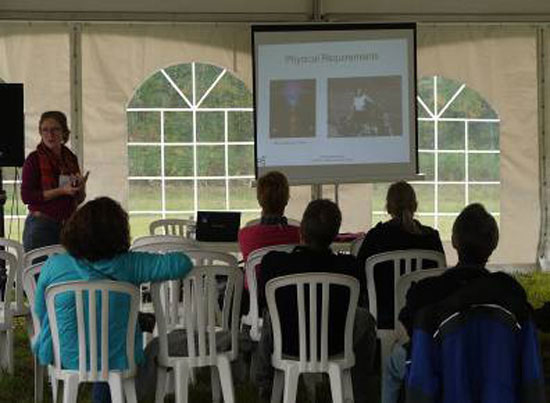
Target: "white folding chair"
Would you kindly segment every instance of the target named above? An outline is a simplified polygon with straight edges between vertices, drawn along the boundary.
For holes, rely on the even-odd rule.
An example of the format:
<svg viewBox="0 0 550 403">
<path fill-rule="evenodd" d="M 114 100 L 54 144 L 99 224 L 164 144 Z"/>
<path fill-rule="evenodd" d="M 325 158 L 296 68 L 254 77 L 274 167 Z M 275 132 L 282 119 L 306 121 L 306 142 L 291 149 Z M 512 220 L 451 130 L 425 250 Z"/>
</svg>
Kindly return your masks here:
<svg viewBox="0 0 550 403">
<path fill-rule="evenodd" d="M 256 271 L 256 266 L 261 263 L 262 258 L 269 252 L 274 251 L 290 252 L 297 246 L 294 244 L 283 244 L 279 245 L 273 245 L 255 250 L 249 254 L 245 266 L 245 272 L 249 294 L 249 310 L 248 314 L 244 315 L 241 320 L 241 324 L 250 326 L 250 337 L 253 341 L 258 342 L 261 336 L 262 319 L 260 317 L 258 302 L 258 289 Z"/>
<path fill-rule="evenodd" d="M 25 253 L 23 257 L 23 269 L 28 267 L 40 261 L 44 261 L 52 255 L 57 254 L 61 254 L 66 252 L 65 248 L 59 244 L 51 245 L 35 249 Z"/>
<path fill-rule="evenodd" d="M 366 234 L 362 234 L 351 242 L 350 247 L 350 254 L 356 257 L 357 257 L 360 249 L 362 245 L 365 238 Z"/>
<path fill-rule="evenodd" d="M 418 270 L 402 276 L 398 280 L 396 286 L 396 309 L 397 315 L 406 304 L 406 295 L 412 284 L 426 278 L 443 274 L 447 270 L 444 268 L 434 268 L 432 269 Z"/>
<path fill-rule="evenodd" d="M 358 282 L 355 278 L 345 275 L 330 273 L 305 273 L 295 275 L 283 276 L 270 280 L 266 285 L 266 295 L 268 307 L 272 323 L 274 348 L 272 358 L 272 366 L 276 368 L 271 403 L 280 402 L 284 390 L 284 403 L 295 403 L 299 376 L 303 373 L 325 373 L 329 375 L 333 402 L 353 401 L 353 390 L 350 370 L 355 364 L 355 358 L 353 350 L 353 329 L 360 287 Z M 280 317 L 275 297 L 276 291 L 284 287 L 296 287 L 298 316 L 299 356 L 291 357 L 284 355 L 282 349 L 282 328 L 281 323 L 286 318 Z M 344 353 L 337 356 L 330 356 L 328 347 L 329 331 L 330 285 L 343 286 L 349 288 L 350 296 L 345 323 L 344 346 Z M 306 287 L 309 295 L 309 321 L 306 323 Z M 317 310 L 319 297 L 321 300 L 321 311 L 319 315 Z M 318 295 L 318 286 L 322 288 Z M 320 324 L 316 319 L 321 317 Z M 317 341 L 320 336 L 320 347 Z M 342 301 L 332 301 L 338 304 Z"/>
<path fill-rule="evenodd" d="M 183 252 L 193 261 L 193 267 L 205 266 L 218 265 L 225 265 L 233 267 L 238 267 L 238 262 L 237 258 L 233 255 L 229 253 L 216 251 L 212 251 L 196 249 L 190 249 Z"/>
<path fill-rule="evenodd" d="M 0 251 L 0 260 L 4 265 L 7 275 L 6 282 L 0 290 L 0 368 L 5 369 L 9 374 L 14 374 L 14 357 L 13 334 L 13 323 L 12 286 L 14 283 L 15 275 L 18 265 L 16 257 L 12 253 L 5 251 Z"/>
<path fill-rule="evenodd" d="M 13 254 L 17 259 L 14 278 L 15 282 L 15 301 L 12 301 L 12 312 L 14 316 L 24 316 L 28 314 L 28 307 L 25 305 L 22 284 L 22 278 L 23 260 L 24 252 L 23 245 L 17 241 L 5 238 L 0 238 L 0 245 L 4 250 Z"/>
<path fill-rule="evenodd" d="M 199 249 L 198 243 L 194 240 L 174 235 L 151 235 L 147 236 L 139 237 L 134 240 L 130 249 L 134 251 L 157 253 L 164 253 L 171 250 L 173 248 L 177 249 L 182 246 L 188 249 Z"/>
<path fill-rule="evenodd" d="M 386 252 L 374 255 L 370 257 L 366 260 L 365 266 L 369 303 L 369 309 L 371 313 L 376 319 L 378 324 L 378 311 L 376 290 L 374 276 L 374 272 L 377 265 L 388 262 L 392 263 L 394 275 L 393 293 L 394 305 L 394 315 L 392 328 L 388 329 L 377 329 L 377 335 L 381 342 L 381 368 L 384 368 L 385 362 L 391 351 L 392 345 L 395 340 L 394 333 L 397 326 L 399 312 L 397 309 L 398 305 L 397 300 L 397 290 L 396 285 L 400 277 L 407 274 L 423 268 L 425 261 L 435 263 L 435 268 L 445 268 L 446 264 L 445 255 L 440 252 L 429 250 L 411 249 Z"/>
<path fill-rule="evenodd" d="M 153 284 L 151 288 L 159 335 L 158 379 L 157 383 L 156 402 L 163 402 L 165 394 L 168 368 L 174 368 L 176 403 L 187 402 L 188 384 L 192 368 L 210 366 L 212 377 L 212 391 L 215 402 L 220 400 L 220 381 L 224 401 L 230 403 L 234 402 L 234 394 L 230 361 L 237 359 L 240 302 L 242 291 L 242 273 L 238 268 L 225 266 L 204 266 L 193 269 L 183 280 L 173 280 Z M 185 356 L 173 356 L 169 354 L 168 332 L 184 328 L 186 352 Z M 221 276 L 226 279 L 221 318 L 217 319 L 216 310 L 219 308 L 217 282 Z"/>
<path fill-rule="evenodd" d="M 298 227 L 300 227 L 301 223 L 300 221 L 295 219 L 289 218 L 287 218 L 287 224 L 290 225 Z M 245 224 L 245 228 L 246 227 L 257 225 L 261 222 L 261 218 L 257 218 L 249 221 Z"/>
<path fill-rule="evenodd" d="M 29 304 L 32 322 L 32 329 L 29 333 L 32 347 L 36 338 L 40 333 L 40 318 L 36 317 L 34 310 L 37 280 L 44 262 L 42 261 L 25 268 L 22 277 L 22 285 Z M 48 368 L 41 365 L 40 364 L 36 355 L 33 356 L 34 364 L 34 402 L 42 402 L 44 398 L 43 393 L 44 381 L 45 372 Z M 57 402 L 57 383 L 52 375 L 52 370 L 47 370 L 50 376 L 52 389 L 53 401 Z"/>
<path fill-rule="evenodd" d="M 165 235 L 176 235 L 185 238 L 191 238 L 194 234 L 196 223 L 194 220 L 186 219 L 159 219 L 150 223 L 149 229 L 151 235 L 156 235 L 160 234 Z"/>
<path fill-rule="evenodd" d="M 64 382 L 63 403 L 77 403 L 78 385 L 83 382 L 108 382 L 110 388 L 112 401 L 117 403 L 132 402 L 137 402 L 134 380 L 137 370 L 135 359 L 135 340 L 137 316 L 139 303 L 139 289 L 128 283 L 109 281 L 76 281 L 53 285 L 47 288 L 45 296 L 53 343 L 54 354 L 53 377 Z M 79 368 L 74 370 L 63 369 L 61 358 L 61 350 L 56 310 L 56 298 L 67 293 L 73 293 L 76 307 L 77 336 Z M 124 295 L 128 296 L 130 302 L 127 328 L 126 333 L 126 358 L 128 365 L 128 369 L 111 369 L 109 361 L 109 312 L 116 308 L 112 305 L 120 301 L 116 299 L 110 300 L 113 294 Z"/>
</svg>

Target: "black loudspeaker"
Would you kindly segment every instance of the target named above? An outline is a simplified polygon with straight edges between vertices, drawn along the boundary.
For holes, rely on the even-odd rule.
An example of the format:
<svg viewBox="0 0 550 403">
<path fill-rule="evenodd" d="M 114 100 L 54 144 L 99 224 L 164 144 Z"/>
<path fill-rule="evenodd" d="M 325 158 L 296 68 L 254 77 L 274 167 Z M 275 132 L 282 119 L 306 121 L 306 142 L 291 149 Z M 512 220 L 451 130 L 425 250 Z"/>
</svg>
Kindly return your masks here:
<svg viewBox="0 0 550 403">
<path fill-rule="evenodd" d="M 23 84 L 8 84 L 2 83 L 0 87 L 0 167 L 22 167 L 24 160 L 24 105 Z"/>
</svg>

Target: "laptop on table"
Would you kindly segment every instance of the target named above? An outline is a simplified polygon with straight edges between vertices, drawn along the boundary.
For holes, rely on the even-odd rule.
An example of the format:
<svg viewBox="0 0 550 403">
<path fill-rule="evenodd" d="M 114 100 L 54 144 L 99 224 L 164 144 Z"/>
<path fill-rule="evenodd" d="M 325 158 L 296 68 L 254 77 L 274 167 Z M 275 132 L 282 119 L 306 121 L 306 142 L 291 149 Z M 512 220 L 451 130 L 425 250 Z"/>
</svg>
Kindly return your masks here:
<svg viewBox="0 0 550 403">
<path fill-rule="evenodd" d="M 240 226 L 241 212 L 215 211 L 197 211 L 196 238 L 197 241 L 208 242 L 238 242 L 238 233 Z"/>
</svg>

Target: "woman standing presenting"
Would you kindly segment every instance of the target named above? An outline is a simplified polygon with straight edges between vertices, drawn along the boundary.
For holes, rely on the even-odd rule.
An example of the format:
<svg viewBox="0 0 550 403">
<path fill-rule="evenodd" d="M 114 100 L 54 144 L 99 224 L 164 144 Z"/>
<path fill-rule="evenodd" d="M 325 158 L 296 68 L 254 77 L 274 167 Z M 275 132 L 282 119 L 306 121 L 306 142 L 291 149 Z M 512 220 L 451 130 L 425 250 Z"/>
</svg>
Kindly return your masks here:
<svg viewBox="0 0 550 403">
<path fill-rule="evenodd" d="M 29 213 L 26 219 L 23 235 L 23 242 L 25 251 L 49 245 L 60 243 L 60 232 L 63 224 L 71 215 L 85 198 L 85 187 L 88 174 L 81 176 L 77 158 L 64 144 L 68 141 L 70 132 L 65 114 L 58 111 L 49 111 L 42 114 L 39 123 L 39 130 L 41 141 L 34 152 L 29 154 L 23 165 L 21 192 L 23 202 L 28 205 Z"/>
</svg>

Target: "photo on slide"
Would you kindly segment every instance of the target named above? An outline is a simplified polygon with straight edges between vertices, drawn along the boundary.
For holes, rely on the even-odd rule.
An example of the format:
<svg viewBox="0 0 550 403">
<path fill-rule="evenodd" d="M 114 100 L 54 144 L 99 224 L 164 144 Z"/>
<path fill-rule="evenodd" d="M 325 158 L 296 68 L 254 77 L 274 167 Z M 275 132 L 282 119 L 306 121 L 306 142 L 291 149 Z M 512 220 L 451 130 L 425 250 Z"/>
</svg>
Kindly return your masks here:
<svg viewBox="0 0 550 403">
<path fill-rule="evenodd" d="M 402 77 L 396 76 L 359 77 L 343 78 L 328 78 L 328 137 L 362 137 L 399 136 L 403 134 L 402 123 Z"/>
<path fill-rule="evenodd" d="M 270 138 L 288 138 L 311 137 L 315 137 L 315 118 L 316 112 L 315 105 L 316 81 L 312 79 L 306 79 L 302 80 L 274 80 L 270 81 Z"/>
</svg>

